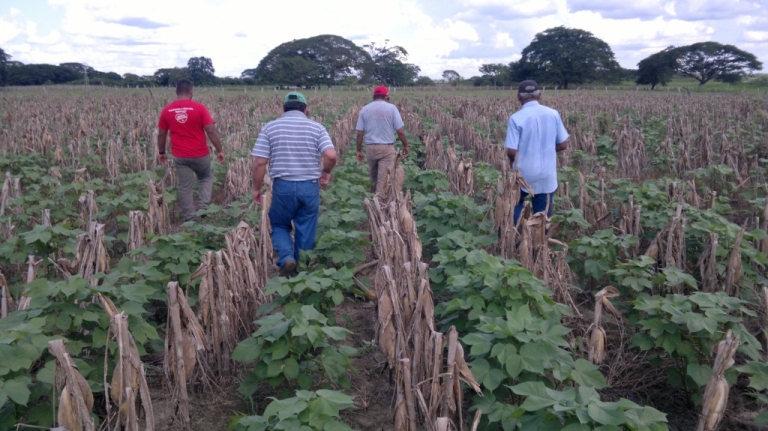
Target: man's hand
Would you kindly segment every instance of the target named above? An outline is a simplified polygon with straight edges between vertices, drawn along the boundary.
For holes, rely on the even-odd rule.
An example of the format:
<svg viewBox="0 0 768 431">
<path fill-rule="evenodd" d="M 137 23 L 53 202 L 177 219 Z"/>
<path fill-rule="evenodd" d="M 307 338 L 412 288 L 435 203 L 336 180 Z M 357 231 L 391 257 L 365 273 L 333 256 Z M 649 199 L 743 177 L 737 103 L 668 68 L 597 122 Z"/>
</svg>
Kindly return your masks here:
<svg viewBox="0 0 768 431">
<path fill-rule="evenodd" d="M 363 153 L 362 151 L 358 151 L 357 154 L 357 162 L 360 164 L 362 164 L 364 159 Z"/>
<path fill-rule="evenodd" d="M 409 146 L 405 145 L 403 149 L 403 156 L 406 157 L 410 154 Z"/>
<path fill-rule="evenodd" d="M 256 205 L 261 205 L 262 203 L 262 193 L 261 189 L 258 189 L 253 191 L 253 200 Z"/>
<path fill-rule="evenodd" d="M 218 153 L 217 151 L 217 158 L 218 162 L 223 163 L 224 163 L 225 159 L 225 157 L 223 151 L 219 151 Z"/>
<path fill-rule="evenodd" d="M 161 165 L 167 165 L 168 159 L 167 155 L 165 154 L 158 154 L 157 157 L 157 162 Z"/>
<path fill-rule="evenodd" d="M 321 187 L 325 187 L 330 181 L 332 177 L 331 173 L 321 172 L 321 177 L 320 175 L 319 183 Z"/>
</svg>

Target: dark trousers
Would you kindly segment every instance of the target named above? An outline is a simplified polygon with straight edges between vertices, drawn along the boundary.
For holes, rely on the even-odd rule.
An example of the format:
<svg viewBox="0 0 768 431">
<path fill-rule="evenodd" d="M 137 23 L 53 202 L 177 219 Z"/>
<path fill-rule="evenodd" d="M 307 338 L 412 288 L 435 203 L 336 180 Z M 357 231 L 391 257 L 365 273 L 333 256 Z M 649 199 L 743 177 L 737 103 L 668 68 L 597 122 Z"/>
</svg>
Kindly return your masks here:
<svg viewBox="0 0 768 431">
<path fill-rule="evenodd" d="M 554 193 L 537 193 L 532 199 L 532 207 L 533 213 L 547 211 L 547 216 L 551 218 L 553 210 L 553 199 Z M 524 206 L 524 199 L 530 194 L 521 190 L 521 194 L 520 199 L 514 210 L 514 222 L 516 226 Z"/>
<path fill-rule="evenodd" d="M 270 223 L 272 230 L 272 243 L 279 256 L 277 264 L 281 269 L 289 258 L 299 263 L 299 250 L 312 250 L 315 245 L 315 239 L 318 219 L 320 198 L 319 180 L 301 181 L 288 181 L 277 179 L 273 182 L 272 191 L 272 200 L 269 212 Z M 292 224 L 295 229 L 294 238 L 291 238 Z"/>
</svg>

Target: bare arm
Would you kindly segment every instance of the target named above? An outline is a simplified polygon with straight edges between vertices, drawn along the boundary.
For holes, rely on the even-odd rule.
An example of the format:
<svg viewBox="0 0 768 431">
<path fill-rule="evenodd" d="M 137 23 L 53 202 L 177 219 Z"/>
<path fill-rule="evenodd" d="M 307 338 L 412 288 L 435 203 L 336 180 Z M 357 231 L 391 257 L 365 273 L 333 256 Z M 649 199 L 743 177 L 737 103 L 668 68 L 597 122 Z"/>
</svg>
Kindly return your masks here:
<svg viewBox="0 0 768 431">
<path fill-rule="evenodd" d="M 364 131 L 357 130 L 357 134 L 356 139 L 356 144 L 357 152 L 361 152 L 362 150 L 362 146 L 364 135 Z"/>
<path fill-rule="evenodd" d="M 323 168 L 321 173 L 320 182 L 320 186 L 326 186 L 331 179 L 331 172 L 335 166 L 337 162 L 337 154 L 334 148 L 329 148 L 323 152 L 322 156 L 322 160 Z"/>
<path fill-rule="evenodd" d="M 223 153 L 223 150 L 220 138 L 218 132 L 214 123 L 204 126 L 205 131 L 208 137 L 216 149 L 218 153 Z"/>
<path fill-rule="evenodd" d="M 164 154 L 166 152 L 167 130 L 159 128 L 158 131 L 157 143 L 158 151 L 160 154 Z"/>
<path fill-rule="evenodd" d="M 261 198 L 262 194 L 261 188 L 269 159 L 257 156 L 254 163 L 252 172 L 253 194 L 253 199 L 256 204 L 261 204 L 262 202 Z"/>
<path fill-rule="evenodd" d="M 560 152 L 568 149 L 568 147 L 569 139 L 566 139 L 566 140 L 559 144 L 556 144 L 556 152 Z"/>
<path fill-rule="evenodd" d="M 508 148 L 507 151 L 507 155 L 510 162 L 510 167 L 511 169 L 514 165 L 515 157 L 516 159 L 517 150 Z"/>
<path fill-rule="evenodd" d="M 409 146 L 406 135 L 404 129 L 405 128 L 401 128 L 397 130 L 397 134 L 400 141 L 403 143 L 404 153 L 406 156 L 409 155 Z"/>
</svg>

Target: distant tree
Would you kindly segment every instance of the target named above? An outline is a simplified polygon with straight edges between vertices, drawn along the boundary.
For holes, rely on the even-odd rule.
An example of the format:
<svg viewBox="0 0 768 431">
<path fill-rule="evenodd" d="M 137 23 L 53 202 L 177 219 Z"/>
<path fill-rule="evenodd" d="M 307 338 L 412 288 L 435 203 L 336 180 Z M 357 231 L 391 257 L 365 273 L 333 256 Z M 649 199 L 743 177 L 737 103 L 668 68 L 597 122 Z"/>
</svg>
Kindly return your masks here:
<svg viewBox="0 0 768 431">
<path fill-rule="evenodd" d="M 199 57 L 193 57 L 188 60 L 187 69 L 190 77 L 194 85 L 208 85 L 216 83 L 215 70 L 211 59 L 206 57 L 201 56 Z"/>
<path fill-rule="evenodd" d="M 444 79 L 449 83 L 454 83 L 459 81 L 463 78 L 456 71 L 452 70 L 444 70 L 442 74 L 443 79 Z"/>
<path fill-rule="evenodd" d="M 414 81 L 414 85 L 419 86 L 431 86 L 435 85 L 435 82 L 430 77 L 426 76 L 420 76 Z"/>
<path fill-rule="evenodd" d="M 7 68 L 11 58 L 11 55 L 7 54 L 1 47 L 0 50 L 0 86 L 5 86 L 7 83 Z"/>
<path fill-rule="evenodd" d="M 192 79 L 187 68 L 180 68 L 176 67 L 174 68 L 167 68 L 159 69 L 154 73 L 153 78 L 158 86 L 176 86 L 179 80 L 184 79 Z"/>
<path fill-rule="evenodd" d="M 250 68 L 252 69 L 247 69 L 242 72 L 239 78 L 244 78 L 242 79 L 249 78 L 255 79 L 258 77 L 257 70 L 256 68 Z"/>
<path fill-rule="evenodd" d="M 677 55 L 674 46 L 669 47 L 642 60 L 638 64 L 638 69 L 636 73 L 636 83 L 642 85 L 651 85 L 651 91 L 658 85 L 665 86 L 671 80 L 675 73 L 675 69 L 677 64 Z"/>
<path fill-rule="evenodd" d="M 59 66 L 72 70 L 72 71 L 80 73 L 82 75 L 86 70 L 90 74 L 96 70 L 92 67 L 86 64 L 77 62 L 68 62 L 66 63 L 60 63 Z"/>
<path fill-rule="evenodd" d="M 7 85 L 17 85 L 21 86 L 28 85 L 58 84 L 67 83 L 79 80 L 83 78 L 82 72 L 79 73 L 67 68 L 59 66 L 47 64 L 22 64 L 7 68 Z"/>
<path fill-rule="evenodd" d="M 569 84 L 579 84 L 597 81 L 616 82 L 618 78 L 620 67 L 609 45 L 588 31 L 560 26 L 546 30 L 535 35 L 534 39 L 522 52 L 522 57 L 515 66 L 513 80 L 518 82 L 527 79 L 534 79 L 542 83 L 552 83 L 557 85 L 561 88 L 567 89 Z"/>
<path fill-rule="evenodd" d="M 509 67 L 501 63 L 495 63 L 493 64 L 484 64 L 478 69 L 484 76 L 488 76 L 491 80 L 493 85 L 495 86 L 506 79 L 503 78 L 509 74 Z"/>
<path fill-rule="evenodd" d="M 263 58 L 254 72 L 254 77 L 258 77 L 259 82 L 270 84 L 289 84 L 298 85 L 297 82 L 302 82 L 306 85 L 333 85 L 350 77 L 360 76 L 364 65 L 370 62 L 370 58 L 366 52 L 349 40 L 335 35 L 320 35 L 314 37 L 286 42 L 273 49 Z M 290 64 L 300 67 L 300 71 L 292 72 L 285 67 Z"/>
<path fill-rule="evenodd" d="M 302 87 L 314 85 L 319 83 L 326 83 L 328 82 L 318 81 L 321 72 L 318 67 L 317 63 L 299 56 L 293 57 L 280 57 L 271 63 L 269 73 L 266 75 L 271 77 L 268 82 L 262 74 L 260 81 L 262 82 L 286 84 Z"/>
<path fill-rule="evenodd" d="M 406 63 L 408 57 L 408 53 L 402 46 L 388 46 L 388 40 L 385 40 L 384 45 L 379 45 L 373 42 L 363 45 L 370 55 L 371 61 L 366 68 L 366 75 L 375 81 L 395 86 L 402 86 L 412 84 L 420 72 L 420 68 L 414 64 Z"/>
<path fill-rule="evenodd" d="M 742 77 L 753 71 L 762 70 L 762 64 L 755 56 L 732 45 L 725 45 L 715 42 L 702 42 L 674 49 L 677 61 L 677 71 L 698 81 L 700 86 L 713 79 L 720 80 L 734 80 L 734 74 Z"/>
<path fill-rule="evenodd" d="M 125 73 L 123 76 L 123 81 L 124 85 L 133 87 L 139 85 L 141 80 L 142 80 L 141 77 L 135 74 L 129 73 Z"/>
</svg>

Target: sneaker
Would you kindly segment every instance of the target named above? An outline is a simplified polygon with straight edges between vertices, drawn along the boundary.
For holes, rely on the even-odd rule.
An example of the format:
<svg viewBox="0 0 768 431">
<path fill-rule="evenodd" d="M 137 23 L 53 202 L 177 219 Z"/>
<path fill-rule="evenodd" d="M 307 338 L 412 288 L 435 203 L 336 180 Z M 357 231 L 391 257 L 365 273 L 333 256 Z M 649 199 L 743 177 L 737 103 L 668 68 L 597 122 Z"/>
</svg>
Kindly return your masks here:
<svg viewBox="0 0 768 431">
<path fill-rule="evenodd" d="M 280 270 L 279 272 L 279 276 L 284 277 L 289 277 L 293 275 L 295 271 L 296 265 L 296 261 L 292 259 L 290 259 L 285 262 L 283 266 Z"/>
</svg>

